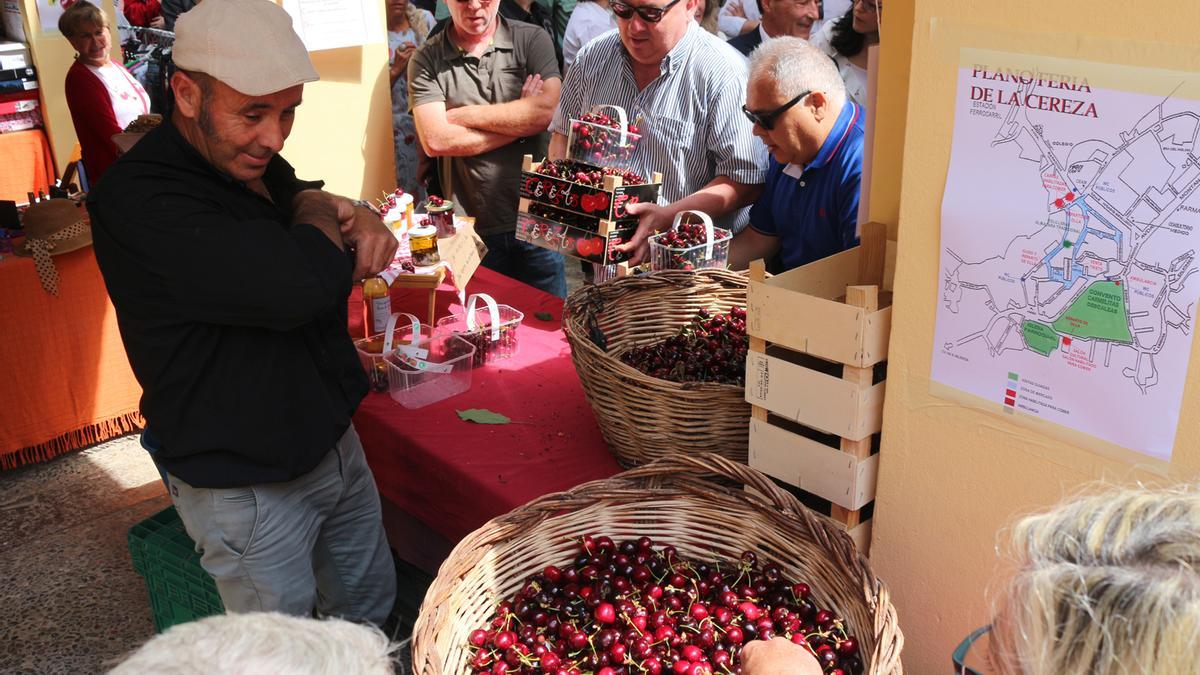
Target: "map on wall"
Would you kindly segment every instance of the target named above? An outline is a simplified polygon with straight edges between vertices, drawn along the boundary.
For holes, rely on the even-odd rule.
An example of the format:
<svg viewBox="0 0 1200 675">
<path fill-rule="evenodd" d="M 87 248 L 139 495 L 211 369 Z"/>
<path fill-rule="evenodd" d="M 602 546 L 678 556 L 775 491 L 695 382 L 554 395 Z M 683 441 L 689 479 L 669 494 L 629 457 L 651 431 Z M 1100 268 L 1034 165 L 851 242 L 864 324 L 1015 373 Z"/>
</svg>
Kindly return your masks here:
<svg viewBox="0 0 1200 675">
<path fill-rule="evenodd" d="M 1200 296 L 1200 148 L 1200 105 L 1196 75 L 994 52 L 965 51 L 958 77 L 952 156 L 942 206 L 939 292 L 932 370 L 932 380 L 978 398 L 1015 418 L 1036 418 L 1163 461 L 1171 459 Z"/>
</svg>

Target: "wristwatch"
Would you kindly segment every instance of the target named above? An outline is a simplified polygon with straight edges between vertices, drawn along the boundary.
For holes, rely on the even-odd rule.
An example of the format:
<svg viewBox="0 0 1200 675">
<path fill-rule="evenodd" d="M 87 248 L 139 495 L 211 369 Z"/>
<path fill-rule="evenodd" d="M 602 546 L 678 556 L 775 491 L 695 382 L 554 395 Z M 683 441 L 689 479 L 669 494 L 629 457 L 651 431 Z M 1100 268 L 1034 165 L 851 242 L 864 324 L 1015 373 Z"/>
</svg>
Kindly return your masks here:
<svg viewBox="0 0 1200 675">
<path fill-rule="evenodd" d="M 350 200 L 352 204 L 357 207 L 361 207 L 365 208 L 369 210 L 377 216 L 382 217 L 378 209 L 374 205 L 367 201 L 359 199 L 354 200 Z"/>
</svg>

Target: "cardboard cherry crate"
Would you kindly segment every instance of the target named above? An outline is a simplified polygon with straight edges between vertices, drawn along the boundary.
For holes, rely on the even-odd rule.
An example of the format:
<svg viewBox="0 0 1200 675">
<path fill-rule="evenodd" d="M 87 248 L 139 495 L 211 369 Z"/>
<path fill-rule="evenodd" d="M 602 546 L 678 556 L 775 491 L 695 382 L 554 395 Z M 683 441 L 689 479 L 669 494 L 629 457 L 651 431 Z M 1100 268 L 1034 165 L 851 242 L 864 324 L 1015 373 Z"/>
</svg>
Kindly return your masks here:
<svg viewBox="0 0 1200 675">
<path fill-rule="evenodd" d="M 656 171 L 650 178 L 650 182 L 639 185 L 625 185 L 620 176 L 605 176 L 602 187 L 595 187 L 559 178 L 550 177 L 533 171 L 540 163 L 535 163 L 531 155 L 524 155 L 519 197 L 542 205 L 576 213 L 614 224 L 631 218 L 624 208 L 630 203 L 645 202 L 656 203 L 663 176 Z"/>
<path fill-rule="evenodd" d="M 747 357 L 745 397 L 752 406 L 748 461 L 752 467 L 798 489 L 812 507 L 830 517 L 849 533 L 862 552 L 868 552 L 878 463 L 878 436 L 881 429 L 891 317 L 891 294 L 896 242 L 887 240 L 885 226 L 873 223 L 862 225 L 861 246 L 767 279 L 761 260 L 751 265 L 747 302 L 747 326 L 751 347 Z"/>
<path fill-rule="evenodd" d="M 629 240 L 636 231 L 638 223 L 636 218 L 617 221 L 602 219 L 554 208 L 522 198 L 520 202 L 516 226 L 516 239 L 570 256 L 601 265 L 619 264 L 628 260 L 630 254 L 616 251 L 614 247 Z"/>
</svg>

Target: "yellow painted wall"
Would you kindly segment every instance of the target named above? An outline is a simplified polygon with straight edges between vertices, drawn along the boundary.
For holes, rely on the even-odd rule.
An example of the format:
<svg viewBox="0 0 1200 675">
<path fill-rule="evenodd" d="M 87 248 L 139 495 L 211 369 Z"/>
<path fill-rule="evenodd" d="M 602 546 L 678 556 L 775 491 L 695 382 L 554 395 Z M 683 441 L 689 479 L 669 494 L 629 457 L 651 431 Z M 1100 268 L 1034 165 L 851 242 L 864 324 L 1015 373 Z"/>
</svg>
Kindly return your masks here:
<svg viewBox="0 0 1200 675">
<path fill-rule="evenodd" d="M 387 44 L 313 52 L 311 56 L 322 80 L 305 86 L 304 101 L 298 111 L 295 125 L 282 153 L 296 168 L 300 177 L 326 180 L 326 190 L 355 198 L 379 199 L 381 191 L 390 191 L 396 187 L 390 92 L 387 68 Z"/>
<path fill-rule="evenodd" d="M 963 407 L 929 394 L 931 354 L 938 289 L 940 203 L 949 161 L 958 46 L 1035 53 L 1097 61 L 1195 71 L 1200 69 L 1194 31 L 1200 26 L 1200 3 L 1182 0 L 1132 4 L 1123 0 L 1091 0 L 1087 3 L 1037 0 L 916 0 L 911 23 L 911 61 L 886 64 L 888 70 L 909 69 L 907 112 L 902 139 L 892 135 L 878 151 L 886 156 L 904 142 L 899 207 L 900 241 L 883 442 L 872 548 L 872 564 L 891 589 L 906 637 L 904 657 L 908 673 L 948 673 L 950 651 L 967 632 L 989 621 L 986 587 L 1002 582 L 1006 567 L 995 554 L 1001 530 L 1019 514 L 1058 503 L 1064 496 L 1095 487 L 1097 480 L 1126 483 L 1155 477 L 1128 464 L 1106 459 L 1012 424 L 1009 419 Z M 1170 478 L 1192 481 L 1200 477 L 1200 342 L 1194 342 Z M 883 179 L 878 168 L 871 209 L 886 219 L 886 195 L 896 182 Z M 901 33 L 900 18 L 911 1 L 887 4 L 891 38 Z M 880 101 L 881 126 L 901 111 L 886 108 L 894 99 Z M 964 42 L 962 26 L 975 26 Z M 1154 39 L 1158 44 L 1133 42 Z"/>
<path fill-rule="evenodd" d="M 326 190 L 355 198 L 379 199 L 381 191 L 390 191 L 396 187 L 387 45 L 383 43 L 310 53 L 312 60 L 321 77 L 321 81 L 305 85 L 304 102 L 298 111 L 296 124 L 282 154 L 294 165 L 300 177 L 326 180 Z M 378 6 L 381 25 L 385 25 L 384 2 L 380 0 Z"/>
<path fill-rule="evenodd" d="M 386 42 L 365 46 L 315 52 L 310 55 L 322 79 L 306 86 L 304 97 L 292 135 L 287 142 L 283 154 L 296 168 L 301 177 L 325 180 L 330 191 L 353 197 L 378 197 L 380 192 L 395 188 L 395 176 Z M 63 166 L 77 141 L 63 92 L 63 83 L 75 53 L 58 31 L 42 33 L 38 27 L 35 0 L 24 0 L 28 36 L 34 60 L 38 68 L 47 129 L 59 167 Z M 101 3 L 113 29 L 114 59 L 120 55 L 112 0 Z M 381 0 L 378 9 L 383 22 L 384 6 Z"/>
</svg>

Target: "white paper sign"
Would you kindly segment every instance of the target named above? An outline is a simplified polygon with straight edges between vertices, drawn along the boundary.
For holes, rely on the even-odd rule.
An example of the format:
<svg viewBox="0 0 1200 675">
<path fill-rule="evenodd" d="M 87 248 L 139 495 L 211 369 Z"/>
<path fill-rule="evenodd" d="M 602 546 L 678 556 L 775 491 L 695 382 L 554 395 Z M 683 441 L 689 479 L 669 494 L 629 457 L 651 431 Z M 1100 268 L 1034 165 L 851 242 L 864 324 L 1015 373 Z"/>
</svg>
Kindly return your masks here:
<svg viewBox="0 0 1200 675">
<path fill-rule="evenodd" d="M 938 269 L 938 304 L 932 363 L 932 380 L 984 400 L 1018 420 L 1042 420 L 1160 460 L 1170 460 L 1175 441 L 1200 292 L 1200 162 L 1200 75 L 1023 55 L 965 51 L 959 73 L 951 160 L 942 204 L 940 265 Z"/>
<path fill-rule="evenodd" d="M 284 0 L 283 7 L 293 18 L 293 27 L 309 51 L 317 51 L 385 42 L 385 38 L 377 0 Z"/>
<path fill-rule="evenodd" d="M 37 0 L 36 4 L 42 32 L 58 32 L 58 21 L 64 12 L 66 8 L 74 4 L 75 0 Z"/>
</svg>

